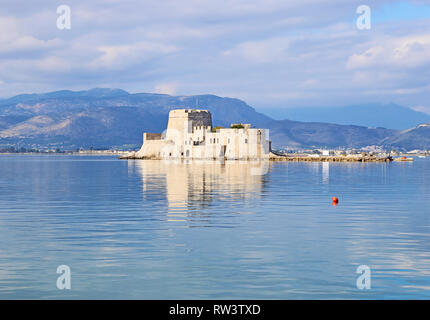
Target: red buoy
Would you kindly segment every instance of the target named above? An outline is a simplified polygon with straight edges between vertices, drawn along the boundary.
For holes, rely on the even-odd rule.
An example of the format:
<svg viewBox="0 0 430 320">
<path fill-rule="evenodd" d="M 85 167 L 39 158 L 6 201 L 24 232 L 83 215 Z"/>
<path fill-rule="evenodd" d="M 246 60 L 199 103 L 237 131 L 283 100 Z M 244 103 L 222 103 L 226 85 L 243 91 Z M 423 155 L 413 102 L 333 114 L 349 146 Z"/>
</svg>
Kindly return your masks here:
<svg viewBox="0 0 430 320">
<path fill-rule="evenodd" d="M 332 202 L 333 206 L 337 206 L 339 201 L 340 200 L 336 197 L 332 197 Z"/>
</svg>

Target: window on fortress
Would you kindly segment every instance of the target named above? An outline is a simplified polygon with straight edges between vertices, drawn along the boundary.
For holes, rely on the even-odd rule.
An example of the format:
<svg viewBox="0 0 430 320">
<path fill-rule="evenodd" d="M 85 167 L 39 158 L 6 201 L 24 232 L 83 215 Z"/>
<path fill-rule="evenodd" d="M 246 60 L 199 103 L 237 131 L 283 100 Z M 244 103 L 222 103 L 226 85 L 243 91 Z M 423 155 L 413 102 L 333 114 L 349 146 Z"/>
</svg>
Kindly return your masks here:
<svg viewBox="0 0 430 320">
<path fill-rule="evenodd" d="M 248 139 L 245 139 L 245 144 L 247 144 L 248 143 Z"/>
</svg>

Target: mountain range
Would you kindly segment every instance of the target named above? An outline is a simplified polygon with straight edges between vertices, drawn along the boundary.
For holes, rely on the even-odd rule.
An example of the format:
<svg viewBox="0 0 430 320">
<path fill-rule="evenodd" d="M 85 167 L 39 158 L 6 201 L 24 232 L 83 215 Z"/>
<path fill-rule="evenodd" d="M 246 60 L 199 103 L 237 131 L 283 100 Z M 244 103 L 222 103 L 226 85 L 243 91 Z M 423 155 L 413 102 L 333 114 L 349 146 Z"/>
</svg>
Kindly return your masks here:
<svg viewBox="0 0 430 320">
<path fill-rule="evenodd" d="M 354 124 L 341 124 L 325 123 L 326 118 L 321 117 L 321 121 L 308 122 L 288 120 L 277 120 L 257 111 L 242 100 L 212 95 L 174 96 L 162 94 L 142 93 L 132 94 L 120 89 L 97 88 L 85 91 L 73 91 L 65 90 L 41 94 L 24 94 L 0 100 L 0 147 L 11 146 L 42 148 L 58 148 L 68 150 L 80 148 L 114 148 L 131 149 L 141 147 L 143 132 L 161 132 L 167 127 L 168 113 L 171 109 L 186 108 L 197 108 L 211 110 L 214 126 L 228 126 L 232 123 L 251 123 L 254 127 L 270 128 L 270 138 L 275 148 L 288 147 L 292 148 L 347 147 L 359 148 L 371 145 L 377 145 L 400 149 L 430 149 L 430 124 L 423 124 L 430 120 L 424 117 L 422 123 L 414 112 L 410 113 L 403 107 L 392 105 L 381 114 L 376 113 L 370 114 L 364 107 L 362 113 L 373 118 L 385 118 L 384 113 L 389 112 L 393 119 L 401 116 L 405 122 L 414 126 L 406 130 L 397 130 L 401 125 L 389 128 L 362 126 Z M 406 117 L 405 112 L 413 116 Z"/>
<path fill-rule="evenodd" d="M 416 111 L 410 108 L 392 103 L 388 104 L 374 104 L 368 104 L 354 105 L 342 107 L 309 107 L 293 108 L 265 109 L 265 114 L 271 116 L 276 119 L 288 119 L 297 121 L 314 122 L 320 122 L 341 124 L 348 125 L 356 125 L 368 127 L 381 127 L 399 130 L 404 130 L 409 129 L 423 123 L 430 122 L 430 115 L 422 112 Z"/>
</svg>

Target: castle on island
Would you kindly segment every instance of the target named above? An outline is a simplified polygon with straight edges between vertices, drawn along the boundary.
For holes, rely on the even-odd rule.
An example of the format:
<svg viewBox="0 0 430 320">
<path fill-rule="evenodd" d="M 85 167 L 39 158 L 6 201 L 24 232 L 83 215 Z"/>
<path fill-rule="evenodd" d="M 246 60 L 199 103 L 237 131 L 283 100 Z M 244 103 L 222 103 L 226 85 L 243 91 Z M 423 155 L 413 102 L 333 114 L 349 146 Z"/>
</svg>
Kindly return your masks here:
<svg viewBox="0 0 430 320">
<path fill-rule="evenodd" d="M 180 109 L 170 111 L 167 129 L 162 133 L 143 133 L 143 144 L 140 150 L 133 155 L 132 158 L 151 159 L 215 159 L 238 160 L 268 159 L 270 155 L 271 143 L 266 129 L 252 128 L 250 124 L 232 124 L 230 128 L 225 128 L 219 127 L 213 128 L 211 114 L 208 110 L 188 109 Z"/>
</svg>

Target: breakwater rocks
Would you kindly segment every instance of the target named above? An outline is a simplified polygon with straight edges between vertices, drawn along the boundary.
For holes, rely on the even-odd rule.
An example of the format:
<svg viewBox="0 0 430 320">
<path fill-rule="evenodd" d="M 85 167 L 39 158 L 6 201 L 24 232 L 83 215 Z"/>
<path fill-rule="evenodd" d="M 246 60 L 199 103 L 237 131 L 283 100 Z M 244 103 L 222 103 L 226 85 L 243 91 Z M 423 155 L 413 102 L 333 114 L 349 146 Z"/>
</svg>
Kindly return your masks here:
<svg viewBox="0 0 430 320">
<path fill-rule="evenodd" d="M 279 161 L 302 162 L 389 162 L 393 161 L 393 158 L 389 156 L 385 157 L 369 155 L 359 155 L 337 156 L 324 156 L 302 155 L 282 155 L 271 153 L 269 159 L 271 161 Z M 118 158 L 121 159 L 138 160 L 163 160 L 159 158 L 147 157 L 143 157 L 134 152 L 125 155 Z"/>
<path fill-rule="evenodd" d="M 138 155 L 138 153 L 134 151 L 133 151 L 119 157 L 118 159 L 123 160 L 137 160 L 137 159 L 141 160 L 145 160 L 147 158 L 141 157 L 143 156 Z"/>
<path fill-rule="evenodd" d="M 269 159 L 272 161 L 280 161 L 303 162 L 389 162 L 393 161 L 393 158 L 389 156 L 385 157 L 376 156 L 370 155 L 360 155 L 338 156 L 323 156 L 301 155 L 280 155 L 271 153 Z"/>
</svg>

